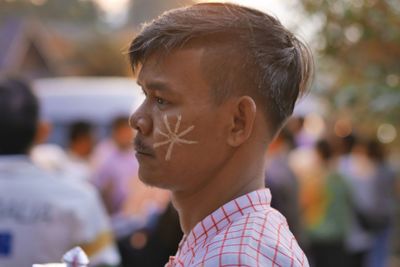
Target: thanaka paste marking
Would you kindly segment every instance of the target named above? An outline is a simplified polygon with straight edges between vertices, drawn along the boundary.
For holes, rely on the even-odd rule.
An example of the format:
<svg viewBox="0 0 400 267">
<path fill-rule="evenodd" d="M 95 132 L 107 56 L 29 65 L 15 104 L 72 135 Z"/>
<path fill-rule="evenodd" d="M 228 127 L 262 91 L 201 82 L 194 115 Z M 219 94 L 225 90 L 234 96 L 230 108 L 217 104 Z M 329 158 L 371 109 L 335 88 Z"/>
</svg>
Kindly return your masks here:
<svg viewBox="0 0 400 267">
<path fill-rule="evenodd" d="M 182 117 L 181 115 L 177 115 L 177 121 L 175 125 L 174 131 L 173 132 L 169 123 L 167 115 L 164 115 L 163 120 L 167 133 L 162 132 L 160 129 L 156 128 L 156 132 L 161 135 L 167 138 L 167 140 L 160 142 L 155 143 L 153 146 L 155 148 L 165 145 L 169 144 L 165 158 L 166 161 L 170 160 L 171 158 L 172 151 L 174 144 L 195 144 L 199 142 L 195 141 L 187 140 L 181 138 L 190 132 L 194 129 L 194 125 L 190 126 L 185 130 L 180 133 L 178 133 Z"/>
</svg>

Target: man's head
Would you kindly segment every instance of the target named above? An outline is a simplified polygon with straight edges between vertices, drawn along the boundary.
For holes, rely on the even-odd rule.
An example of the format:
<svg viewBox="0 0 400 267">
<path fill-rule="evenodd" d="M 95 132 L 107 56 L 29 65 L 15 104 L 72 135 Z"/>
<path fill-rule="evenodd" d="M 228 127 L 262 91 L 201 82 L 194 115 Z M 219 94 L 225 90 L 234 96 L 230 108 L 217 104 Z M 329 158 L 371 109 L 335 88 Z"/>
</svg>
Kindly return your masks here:
<svg viewBox="0 0 400 267">
<path fill-rule="evenodd" d="M 31 91 L 29 85 L 17 79 L 3 78 L 0 81 L 0 155 L 24 154 L 27 153 L 34 141 L 37 129 L 38 123 L 39 104 L 37 99 Z"/>
<path fill-rule="evenodd" d="M 70 125 L 69 130 L 69 147 L 72 152 L 80 156 L 85 158 L 89 156 L 92 151 L 94 143 L 93 129 L 91 124 L 86 121 L 75 121 Z"/>
<path fill-rule="evenodd" d="M 329 162 L 329 160 L 331 160 L 334 155 L 331 144 L 326 140 L 324 139 L 320 139 L 322 140 L 318 140 L 315 145 L 315 150 L 319 158 L 322 162 Z"/>
<path fill-rule="evenodd" d="M 233 95 L 250 95 L 256 102 L 258 108 L 263 110 L 271 135 L 275 134 L 292 112 L 297 98 L 305 92 L 309 84 L 313 66 L 311 54 L 305 45 L 301 42 L 275 18 L 256 10 L 231 4 L 213 3 L 196 5 L 167 12 L 151 23 L 145 26 L 141 33 L 134 39 L 129 50 L 130 58 L 134 71 L 150 56 L 156 53 L 167 53 L 184 48 L 204 48 L 204 54 L 202 60 L 202 74 L 212 89 L 213 99 L 218 104 Z"/>
<path fill-rule="evenodd" d="M 122 150 L 128 149 L 131 148 L 132 142 L 132 140 L 134 136 L 134 134 L 132 130 L 129 125 L 129 117 L 127 116 L 118 116 L 113 119 L 111 127 L 112 127 L 112 137 L 116 145 Z"/>
<path fill-rule="evenodd" d="M 135 144 L 139 154 L 140 176 L 162 177 L 162 173 L 181 178 L 173 182 L 183 187 L 187 181 L 181 180 L 190 176 L 211 177 L 222 171 L 222 166 L 234 157 L 236 161 L 246 161 L 254 155 L 263 155 L 267 145 L 293 110 L 297 97 L 304 92 L 308 84 L 312 68 L 312 60 L 307 48 L 289 32 L 274 18 L 255 10 L 230 4 L 212 4 L 200 4 L 167 12 L 144 28 L 132 42 L 129 53 L 133 69 L 138 75 L 138 81 L 146 95 L 146 99 L 140 108 L 132 115 L 131 125 L 139 131 Z M 152 183 L 171 188 L 171 184 L 159 184 L 167 181 L 148 181 Z M 199 180 L 197 186 L 207 181 Z M 154 163 L 149 158 L 157 159 Z"/>
</svg>

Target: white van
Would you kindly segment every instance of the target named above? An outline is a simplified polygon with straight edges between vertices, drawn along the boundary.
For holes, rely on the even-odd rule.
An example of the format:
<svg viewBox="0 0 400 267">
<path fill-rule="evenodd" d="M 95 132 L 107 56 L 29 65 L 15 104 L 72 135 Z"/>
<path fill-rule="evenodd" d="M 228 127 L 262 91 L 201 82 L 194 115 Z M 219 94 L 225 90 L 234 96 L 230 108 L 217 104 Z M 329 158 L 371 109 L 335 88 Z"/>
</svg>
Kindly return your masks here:
<svg viewBox="0 0 400 267">
<path fill-rule="evenodd" d="M 140 88 L 133 79 L 122 77 L 68 77 L 66 78 L 48 78 L 35 80 L 33 83 L 33 88 L 40 101 L 41 109 L 41 117 L 51 123 L 53 128 L 51 135 L 48 141 L 62 146 L 66 146 L 68 128 L 71 123 L 77 120 L 85 120 L 93 124 L 99 138 L 105 136 L 108 132 L 112 120 L 117 116 L 124 115 L 128 116 L 144 101 L 144 96 Z"/>
</svg>

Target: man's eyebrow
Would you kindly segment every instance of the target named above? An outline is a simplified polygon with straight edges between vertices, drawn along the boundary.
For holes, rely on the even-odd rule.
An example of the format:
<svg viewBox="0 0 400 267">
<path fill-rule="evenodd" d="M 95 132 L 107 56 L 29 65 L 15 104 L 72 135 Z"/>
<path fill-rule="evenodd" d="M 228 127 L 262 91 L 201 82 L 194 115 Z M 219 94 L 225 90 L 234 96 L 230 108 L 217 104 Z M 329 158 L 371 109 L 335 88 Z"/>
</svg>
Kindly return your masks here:
<svg viewBox="0 0 400 267">
<path fill-rule="evenodd" d="M 171 87 L 167 83 L 160 81 L 150 81 L 146 83 L 142 83 L 141 81 L 137 81 L 137 84 L 143 88 L 144 87 L 147 89 L 145 90 L 150 90 L 167 91 L 171 91 Z"/>
</svg>

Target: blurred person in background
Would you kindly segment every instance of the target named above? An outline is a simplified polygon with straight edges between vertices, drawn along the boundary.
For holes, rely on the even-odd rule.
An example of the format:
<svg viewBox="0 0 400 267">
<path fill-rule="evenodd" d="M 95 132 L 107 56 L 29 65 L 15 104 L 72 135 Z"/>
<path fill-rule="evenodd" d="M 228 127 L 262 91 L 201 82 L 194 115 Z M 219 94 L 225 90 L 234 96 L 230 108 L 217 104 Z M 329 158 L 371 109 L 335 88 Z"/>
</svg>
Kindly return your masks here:
<svg viewBox="0 0 400 267">
<path fill-rule="evenodd" d="M 342 154 L 339 157 L 337 167 L 339 172 L 346 180 L 349 185 L 351 191 L 353 206 L 353 214 L 351 222 L 351 228 L 347 236 L 346 245 L 351 257 L 351 266 L 358 267 L 363 267 L 367 266 L 367 254 L 371 251 L 376 235 L 376 227 L 379 227 L 372 218 L 376 216 L 376 185 L 375 164 L 368 154 L 367 142 L 353 134 L 339 140 L 341 145 L 340 149 Z"/>
<path fill-rule="evenodd" d="M 150 267 L 157 266 L 163 266 L 168 260 L 170 255 L 173 255 L 177 250 L 179 242 L 182 237 L 182 232 L 180 227 L 178 214 L 170 202 L 165 210 L 154 220 L 148 223 L 143 227 L 135 231 L 130 235 L 121 239 L 118 243 L 123 265 L 127 267 L 132 266 Z"/>
<path fill-rule="evenodd" d="M 394 171 L 387 161 L 385 148 L 381 143 L 374 139 L 372 139 L 367 142 L 367 154 L 374 165 L 374 176 L 373 180 L 374 184 L 374 210 L 371 212 L 372 216 L 370 219 L 374 225 L 375 234 L 371 251 L 368 256 L 368 267 L 383 267 L 388 266 L 388 262 L 390 250 L 391 238 L 393 232 L 396 198 L 396 175 Z"/>
<path fill-rule="evenodd" d="M 76 160 L 76 161 L 88 163 L 95 141 L 95 139 L 92 126 L 90 122 L 84 121 L 75 121 L 69 126 L 68 137 L 68 146 L 67 150 L 71 158 Z"/>
<path fill-rule="evenodd" d="M 129 153 L 133 153 L 132 145 L 132 141 L 134 137 L 134 131 L 129 127 L 128 120 L 129 120 L 128 116 L 121 115 L 113 118 L 111 125 L 111 131 L 110 136 L 100 141 L 95 147 L 93 153 L 91 157 L 91 162 L 94 168 L 96 169 L 104 164 L 104 161 L 107 161 L 110 157 L 112 155 L 119 152 Z"/>
<path fill-rule="evenodd" d="M 78 178 L 79 176 L 70 175 L 70 170 L 69 166 L 70 161 L 67 153 L 63 147 L 58 144 L 51 143 L 47 143 L 48 138 L 51 134 L 53 128 L 51 123 L 44 120 L 40 119 L 40 127 L 41 139 L 36 141 L 29 150 L 29 156 L 33 163 L 43 169 L 54 174 L 54 176 L 59 177 Z"/>
<path fill-rule="evenodd" d="M 272 195 L 274 196 L 271 201 L 271 206 L 281 212 L 286 217 L 289 227 L 297 240 L 301 243 L 302 239 L 302 229 L 300 217 L 299 200 L 299 181 L 289 165 L 288 160 L 289 153 L 294 146 L 294 142 L 292 134 L 285 128 L 284 128 L 269 147 L 267 151 L 266 160 L 266 166 L 265 179 L 266 187 L 270 189 Z"/>
<path fill-rule="evenodd" d="M 315 145 L 315 150 L 317 157 L 312 174 L 308 178 L 302 185 L 301 192 L 301 204 L 311 259 L 312 266 L 319 267 L 324 267 L 351 266 L 345 244 L 346 236 L 350 229 L 350 217 L 352 213 L 352 201 L 349 188 L 344 178 L 336 170 L 332 149 L 330 143 L 326 140 L 319 140 Z"/>
<path fill-rule="evenodd" d="M 108 265 L 115 266 L 119 264 L 119 256 L 116 249 L 106 215 L 95 189 L 88 185 L 84 186 L 55 176 L 32 163 L 28 156 L 29 151 L 33 144 L 43 139 L 43 129 L 38 119 L 39 105 L 28 84 L 15 79 L 1 78 L 0 83 L 0 266 L 14 267 L 31 266 L 35 263 L 58 262 L 64 253 L 79 244 L 90 258 L 92 266 Z"/>
<path fill-rule="evenodd" d="M 93 173 L 92 182 L 98 189 L 108 212 L 110 214 L 113 228 L 115 234 L 118 239 L 130 233 L 136 222 L 123 214 L 123 208 L 130 194 L 134 194 L 134 190 L 133 185 L 138 178 L 138 163 L 134 156 L 134 151 L 132 147 L 132 141 L 134 137 L 134 133 L 129 125 L 127 116 L 117 116 L 112 123 L 111 138 L 104 140 L 95 148 L 92 159 Z"/>
<path fill-rule="evenodd" d="M 309 148 L 313 146 L 316 141 L 315 138 L 305 131 L 304 125 L 305 123 L 305 118 L 302 116 L 293 116 L 288 120 L 287 125 L 287 129 L 292 133 L 294 142 L 294 146 L 300 148 Z"/>
<path fill-rule="evenodd" d="M 78 182 L 82 182 L 87 183 L 90 179 L 92 175 L 91 165 L 89 160 L 94 144 L 94 136 L 91 124 L 85 121 L 77 121 L 70 124 L 68 131 L 68 147 L 64 150 L 60 145 L 52 143 L 45 143 L 48 136 L 51 130 L 51 126 L 48 127 L 48 131 L 42 141 L 44 143 L 38 143 L 33 146 L 30 152 L 30 157 L 35 164 L 61 178 L 73 179 Z"/>
<path fill-rule="evenodd" d="M 62 177 L 66 177 L 71 178 L 70 171 L 70 161 L 67 153 L 60 145 L 51 143 L 45 143 L 46 139 L 45 136 L 42 141 L 34 145 L 31 149 L 29 154 L 32 161 L 39 167 L 52 173 L 56 176 L 61 178 Z M 81 180 L 81 176 L 71 176 L 80 180 Z"/>
<path fill-rule="evenodd" d="M 68 139 L 68 143 L 67 152 L 69 160 L 70 168 L 77 176 L 82 177 L 83 180 L 89 180 L 91 176 L 90 159 L 91 153 L 92 153 L 95 141 L 95 135 L 94 137 L 93 126 L 89 122 L 85 121 L 75 121 L 69 126 Z"/>
</svg>

